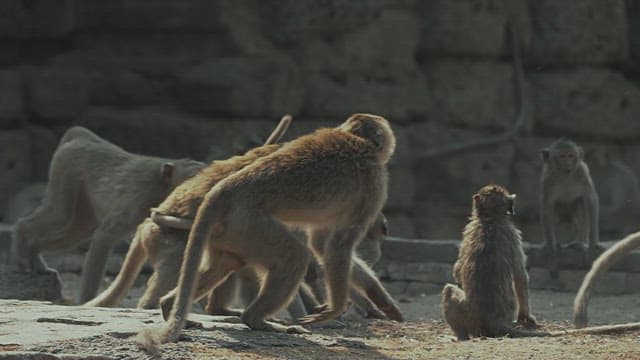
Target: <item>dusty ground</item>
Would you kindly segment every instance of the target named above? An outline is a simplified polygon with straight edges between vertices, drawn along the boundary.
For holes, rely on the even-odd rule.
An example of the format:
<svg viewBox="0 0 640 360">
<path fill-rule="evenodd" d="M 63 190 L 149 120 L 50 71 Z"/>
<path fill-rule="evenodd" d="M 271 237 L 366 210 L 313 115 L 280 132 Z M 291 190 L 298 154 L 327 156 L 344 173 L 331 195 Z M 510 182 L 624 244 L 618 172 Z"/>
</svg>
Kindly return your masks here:
<svg viewBox="0 0 640 360">
<path fill-rule="evenodd" d="M 169 359 L 419 359 L 640 359 L 640 332 L 611 336 L 567 336 L 558 338 L 508 339 L 476 339 L 465 342 L 456 342 L 450 331 L 440 319 L 438 294 L 408 298 L 399 297 L 400 305 L 408 321 L 404 323 L 381 321 L 365 321 L 349 316 L 346 329 L 314 329 L 312 335 L 286 335 L 249 331 L 241 325 L 226 327 L 213 323 L 204 330 L 186 330 L 181 342 L 165 345 L 158 358 Z M 126 337 L 132 334 L 125 332 L 37 345 L 5 347 L 0 350 L 31 350 L 61 353 L 103 354 L 121 359 L 139 359 L 154 358 L 137 348 L 136 344 Z M 590 306 L 590 318 L 592 323 L 599 324 L 640 321 L 640 294 L 619 296 L 599 296 L 593 299 Z M 572 328 L 569 322 L 574 294 L 543 291 L 533 291 L 531 297 L 532 309 L 545 329 Z M 65 282 L 72 284 L 74 279 L 72 275 L 65 275 Z M 139 288 L 127 302 L 131 305 L 139 292 Z"/>
</svg>

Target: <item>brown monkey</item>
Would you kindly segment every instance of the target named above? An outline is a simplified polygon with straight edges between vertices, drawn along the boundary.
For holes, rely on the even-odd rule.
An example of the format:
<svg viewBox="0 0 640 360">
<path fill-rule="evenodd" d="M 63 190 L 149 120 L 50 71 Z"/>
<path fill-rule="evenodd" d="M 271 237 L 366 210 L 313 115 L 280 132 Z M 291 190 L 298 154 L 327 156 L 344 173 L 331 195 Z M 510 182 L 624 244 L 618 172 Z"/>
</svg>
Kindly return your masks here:
<svg viewBox="0 0 640 360">
<path fill-rule="evenodd" d="M 84 304 L 88 306 L 108 306 L 118 304 L 133 284 L 146 259 L 153 265 L 154 273 L 148 281 L 147 288 L 144 294 L 139 301 L 138 307 L 148 309 L 157 307 L 159 298 L 175 287 L 184 249 L 186 244 L 186 239 L 192 220 L 168 216 L 158 218 L 162 225 L 156 224 L 152 219 L 156 210 L 152 210 L 152 217 L 144 220 L 138 227 L 120 271 L 108 289 L 95 298 Z M 215 161 L 203 170 L 198 179 L 205 178 L 209 183 L 207 188 L 202 190 L 202 198 L 208 189 L 222 179 L 246 166 L 258 158 L 269 154 L 277 149 L 279 145 L 270 145 L 280 140 L 290 125 L 291 116 L 285 115 L 269 137 L 263 147 L 254 149 L 241 156 L 236 156 L 224 161 Z M 175 191 L 190 189 L 191 185 L 207 186 L 203 181 L 191 178 Z M 194 215 L 200 200 L 193 198 L 197 202 L 183 205 L 192 206 Z"/>
<path fill-rule="evenodd" d="M 386 200 L 387 174 L 386 165 L 395 148 L 395 137 L 386 119 L 375 115 L 354 114 L 337 128 L 322 129 L 284 144 L 281 148 L 220 181 L 208 191 L 197 212 L 186 248 L 177 288 L 161 299 L 162 314 L 169 322 L 161 332 L 144 332 L 140 337 L 144 346 L 175 340 L 184 326 L 192 301 L 199 299 L 225 280 L 233 272 L 248 265 L 266 276 L 259 294 L 242 314 L 241 320 L 253 329 L 287 332 L 307 332 L 299 326 L 285 326 L 265 320 L 289 302 L 304 277 L 310 257 L 307 247 L 294 237 L 289 227 L 303 228 L 307 231 L 310 247 L 323 265 L 327 287 L 328 301 L 321 312 L 302 319 L 302 324 L 330 320 L 342 313 L 346 307 L 350 281 L 392 319 L 402 319 L 398 308 L 367 265 L 353 254 L 353 249 L 361 240 Z M 198 192 L 178 188 L 158 208 L 158 213 L 186 218 Z"/>
<path fill-rule="evenodd" d="M 531 315 L 528 300 L 528 275 L 525 267 L 526 257 L 522 248 L 520 232 L 513 223 L 515 196 L 499 185 L 487 185 L 474 195 L 470 221 L 465 227 L 457 261 L 454 266 L 454 277 L 463 289 L 449 283 L 444 287 L 442 295 L 442 308 L 443 316 L 459 340 L 467 340 L 471 336 L 497 337 L 507 335 L 521 335 L 521 331 L 514 329 L 511 324 L 517 311 L 517 322 L 531 328 L 536 326 L 536 319 Z"/>
<path fill-rule="evenodd" d="M 545 241 L 544 247 L 553 255 L 557 254 L 559 248 L 555 228 L 557 221 L 570 220 L 574 225 L 577 237 L 570 245 L 592 250 L 602 249 L 599 243 L 599 200 L 587 165 L 583 160 L 583 149 L 571 141 L 562 138 L 540 152 L 544 163 L 541 178 L 540 217 Z"/>
<path fill-rule="evenodd" d="M 494 337 L 507 335 L 516 337 L 529 336 L 560 336 L 568 334 L 607 334 L 640 329 L 640 323 L 633 323 L 568 330 L 545 332 L 530 331 L 513 328 L 511 324 L 517 312 L 517 322 L 527 327 L 536 327 L 536 320 L 530 313 L 528 301 L 528 276 L 525 266 L 526 257 L 522 249 L 520 232 L 513 224 L 511 218 L 514 213 L 514 205 L 515 195 L 509 194 L 507 190 L 497 185 L 489 185 L 482 188 L 473 198 L 472 216 L 464 231 L 458 259 L 454 265 L 454 277 L 463 289 L 448 283 L 443 290 L 441 303 L 443 316 L 459 340 L 467 340 L 471 336 L 481 336 Z"/>
<path fill-rule="evenodd" d="M 132 154 L 105 140 L 83 127 L 71 127 L 63 136 L 52 158 L 50 166 L 46 195 L 41 205 L 31 214 L 18 220 L 15 226 L 12 244 L 12 259 L 16 267 L 22 271 L 50 272 L 55 270 L 48 267 L 40 255 L 41 251 L 68 249 L 86 239 L 90 239 L 90 247 L 84 262 L 81 287 L 78 297 L 81 303 L 95 296 L 104 274 L 107 258 L 116 244 L 128 237 L 138 223 L 145 217 L 149 207 L 160 202 L 174 187 L 203 168 L 203 163 L 187 159 L 172 160 L 154 157 Z"/>
<path fill-rule="evenodd" d="M 640 246 L 640 232 L 636 232 L 629 235 L 604 252 L 594 261 L 590 270 L 586 275 L 581 285 L 574 301 L 573 311 L 574 323 L 577 328 L 581 328 L 586 326 L 588 322 L 588 318 L 587 309 L 589 301 L 589 296 L 595 281 L 601 274 L 605 272 L 618 260 Z"/>
<path fill-rule="evenodd" d="M 242 316 L 240 311 L 229 309 L 229 305 L 233 299 L 234 290 L 240 290 L 240 297 L 245 305 L 249 304 L 257 295 L 259 291 L 259 283 L 258 274 L 251 269 L 246 268 L 236 272 L 226 281 L 211 292 L 209 296 L 206 311 L 212 315 L 231 315 Z M 318 299 L 325 299 L 324 289 L 318 290 L 321 286 L 320 282 L 323 282 L 320 266 L 317 262 L 311 261 L 304 280 L 309 284 L 303 283 L 299 290 L 298 296 L 287 309 L 294 320 L 313 312 L 319 306 Z M 384 238 L 388 233 L 388 227 L 386 218 L 381 212 L 368 230 L 364 239 L 356 246 L 356 254 L 371 267 L 381 258 L 381 244 Z M 356 311 L 365 317 L 385 319 L 385 314 L 378 310 L 369 298 L 360 294 L 353 286 L 350 291 L 350 296 Z M 294 304 L 298 297 L 302 304 Z"/>
</svg>

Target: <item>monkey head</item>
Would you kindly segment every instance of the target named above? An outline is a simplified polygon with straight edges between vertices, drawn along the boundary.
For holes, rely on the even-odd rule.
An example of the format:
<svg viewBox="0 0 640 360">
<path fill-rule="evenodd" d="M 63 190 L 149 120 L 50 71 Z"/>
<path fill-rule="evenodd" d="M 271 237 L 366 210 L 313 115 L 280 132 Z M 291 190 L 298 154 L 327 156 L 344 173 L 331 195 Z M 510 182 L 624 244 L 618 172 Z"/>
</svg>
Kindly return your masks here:
<svg viewBox="0 0 640 360">
<path fill-rule="evenodd" d="M 498 185 L 493 184 L 482 187 L 473 197 L 473 214 L 479 217 L 505 216 L 511 216 L 515 215 L 515 204 L 516 194 L 510 194 L 507 189 Z"/>
<path fill-rule="evenodd" d="M 387 163 L 390 158 L 393 154 L 395 149 L 395 137 L 388 121 L 384 118 L 380 116 L 369 114 L 357 113 L 352 115 L 342 124 L 337 129 L 349 132 L 370 142 L 378 154 L 379 159 L 383 163 Z"/>
<path fill-rule="evenodd" d="M 547 148 L 541 150 L 541 155 L 544 162 L 549 165 L 552 170 L 562 173 L 571 173 L 577 169 L 578 165 L 583 159 L 584 153 L 582 148 L 572 141 L 564 139 L 559 139 Z"/>
</svg>

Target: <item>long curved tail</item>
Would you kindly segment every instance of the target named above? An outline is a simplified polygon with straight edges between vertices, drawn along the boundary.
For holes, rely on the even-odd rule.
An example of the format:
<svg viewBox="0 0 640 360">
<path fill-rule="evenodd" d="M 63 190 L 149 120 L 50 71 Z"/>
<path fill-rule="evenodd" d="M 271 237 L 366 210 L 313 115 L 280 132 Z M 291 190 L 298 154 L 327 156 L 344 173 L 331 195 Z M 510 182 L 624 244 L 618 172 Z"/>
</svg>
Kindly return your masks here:
<svg viewBox="0 0 640 360">
<path fill-rule="evenodd" d="M 142 245 L 141 235 L 145 222 L 138 228 L 130 246 L 121 269 L 116 277 L 109 287 L 93 299 L 83 305 L 87 306 L 106 307 L 116 305 L 119 303 L 133 285 L 146 259 L 146 253 Z"/>
<path fill-rule="evenodd" d="M 597 277 L 601 274 L 605 272 L 616 262 L 622 257 L 631 251 L 640 246 L 640 231 L 629 235 L 604 252 L 594 261 L 590 270 L 585 277 L 582 283 L 574 301 L 573 313 L 574 319 L 574 325 L 578 328 L 586 327 L 588 320 L 587 309 L 591 290 Z"/>
</svg>

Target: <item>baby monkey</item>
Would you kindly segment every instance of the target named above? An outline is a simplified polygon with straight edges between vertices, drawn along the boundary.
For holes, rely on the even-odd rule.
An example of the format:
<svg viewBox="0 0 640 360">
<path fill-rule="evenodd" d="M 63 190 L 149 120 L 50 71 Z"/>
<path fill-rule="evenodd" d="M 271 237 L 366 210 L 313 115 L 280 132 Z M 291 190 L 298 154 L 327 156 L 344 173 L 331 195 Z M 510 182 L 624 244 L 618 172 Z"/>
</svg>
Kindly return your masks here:
<svg viewBox="0 0 640 360">
<path fill-rule="evenodd" d="M 528 328 L 536 327 L 536 318 L 530 314 L 528 298 L 528 286 L 529 280 L 525 265 L 526 257 L 522 249 L 521 234 L 512 221 L 516 194 L 511 194 L 504 188 L 498 185 L 487 185 L 474 195 L 471 218 L 464 230 L 458 258 L 454 266 L 454 278 L 463 288 L 448 283 L 442 291 L 442 315 L 459 340 L 467 340 L 471 336 L 499 337 L 504 335 L 519 336 L 536 336 L 537 333 L 524 331 L 513 328 L 512 323 L 517 309 L 517 322 Z"/>
</svg>

